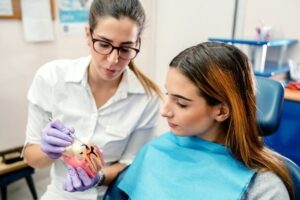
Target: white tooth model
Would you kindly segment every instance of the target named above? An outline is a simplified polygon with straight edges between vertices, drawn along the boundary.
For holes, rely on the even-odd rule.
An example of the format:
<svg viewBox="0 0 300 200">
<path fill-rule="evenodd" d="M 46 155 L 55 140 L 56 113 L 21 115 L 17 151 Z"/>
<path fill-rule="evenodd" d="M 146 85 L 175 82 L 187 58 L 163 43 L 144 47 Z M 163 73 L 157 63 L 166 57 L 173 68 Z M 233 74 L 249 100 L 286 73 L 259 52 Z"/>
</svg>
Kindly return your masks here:
<svg viewBox="0 0 300 200">
<path fill-rule="evenodd" d="M 88 143 L 82 144 L 82 143 L 76 140 L 74 140 L 74 141 L 70 146 L 66 147 L 66 149 L 64 153 L 64 155 L 70 156 L 81 155 L 83 151 L 84 152 L 86 148 L 86 146 L 89 145 Z M 87 145 L 84 145 L 86 144 L 87 144 Z"/>
</svg>

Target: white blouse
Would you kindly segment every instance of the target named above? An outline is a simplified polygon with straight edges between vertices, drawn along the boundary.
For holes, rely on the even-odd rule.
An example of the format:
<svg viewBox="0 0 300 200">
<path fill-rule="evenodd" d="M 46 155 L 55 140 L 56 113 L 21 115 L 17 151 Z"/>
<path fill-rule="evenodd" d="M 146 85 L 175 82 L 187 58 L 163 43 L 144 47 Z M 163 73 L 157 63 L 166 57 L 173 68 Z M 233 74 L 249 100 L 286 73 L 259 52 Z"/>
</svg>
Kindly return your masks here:
<svg viewBox="0 0 300 200">
<path fill-rule="evenodd" d="M 104 158 L 108 166 L 117 161 L 121 163 L 130 164 L 138 151 L 142 145 L 155 135 L 154 131 L 159 114 L 159 109 L 160 103 L 157 95 L 147 96 L 143 87 L 133 72 L 127 67 L 116 93 L 101 107 L 97 108 L 95 101 L 87 81 L 87 71 L 90 61 L 90 57 L 86 57 L 73 60 L 58 60 L 50 62 L 42 66 L 37 72 L 31 86 L 28 94 L 29 106 L 28 119 L 25 144 L 39 144 L 41 139 L 41 131 L 49 121 L 50 118 L 55 119 L 59 119 L 66 127 L 73 127 L 78 138 L 82 140 L 89 140 L 93 144 L 97 144 L 103 151 Z M 51 185 L 48 189 L 44 197 L 51 193 L 58 192 L 67 199 L 96 199 L 98 190 L 91 189 L 79 194 L 66 192 L 62 190 L 64 180 L 66 176 L 66 166 L 62 160 L 58 160 L 51 166 Z M 56 197 L 50 195 L 49 198 L 41 198 L 44 199 L 52 199 Z"/>
</svg>

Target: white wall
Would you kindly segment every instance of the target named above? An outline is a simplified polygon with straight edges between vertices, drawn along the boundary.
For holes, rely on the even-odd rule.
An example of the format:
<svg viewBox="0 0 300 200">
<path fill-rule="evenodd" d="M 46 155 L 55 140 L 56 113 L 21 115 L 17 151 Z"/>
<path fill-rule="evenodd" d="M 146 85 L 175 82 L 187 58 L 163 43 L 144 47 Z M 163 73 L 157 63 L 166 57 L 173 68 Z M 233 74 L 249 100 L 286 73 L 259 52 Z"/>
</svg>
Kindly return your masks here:
<svg viewBox="0 0 300 200">
<path fill-rule="evenodd" d="M 165 75 L 168 68 L 168 65 L 172 58 L 178 54 L 182 50 L 192 45 L 202 42 L 207 41 L 208 37 L 231 37 L 234 7 L 234 0 L 227 0 L 223 1 L 213 0 L 164 0 L 162 1 L 157 1 L 157 21 L 156 44 L 156 78 L 158 82 L 163 84 Z"/>
<path fill-rule="evenodd" d="M 300 27 L 298 21 L 300 18 L 300 0 L 287 0 L 289 1 L 281 0 L 243 0 L 241 1 L 245 1 L 244 12 L 244 21 L 243 34 L 245 38 L 253 38 L 255 34 L 255 26 L 256 28 L 261 20 L 265 24 L 273 27 L 272 34 L 272 39 L 297 39 L 300 43 Z M 300 47 L 299 43 L 293 46 L 288 49 L 286 59 L 290 58 L 296 60 L 294 61 L 300 62 Z M 269 56 L 271 60 L 276 60 L 279 52 L 279 48 L 273 48 L 270 52 Z"/>
</svg>

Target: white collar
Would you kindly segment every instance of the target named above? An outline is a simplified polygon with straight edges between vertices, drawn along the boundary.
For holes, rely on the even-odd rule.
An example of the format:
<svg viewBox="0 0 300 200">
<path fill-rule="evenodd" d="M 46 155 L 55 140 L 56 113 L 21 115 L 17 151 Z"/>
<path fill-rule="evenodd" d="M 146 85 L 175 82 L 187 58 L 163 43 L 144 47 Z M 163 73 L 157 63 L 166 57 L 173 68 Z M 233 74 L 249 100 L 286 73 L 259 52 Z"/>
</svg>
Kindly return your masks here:
<svg viewBox="0 0 300 200">
<path fill-rule="evenodd" d="M 132 70 L 127 66 L 123 73 L 123 76 L 118 89 L 122 93 L 139 93 L 143 94 L 145 93 L 145 89 Z M 65 78 L 65 82 L 82 83 L 85 87 L 87 84 L 87 70 L 91 59 L 91 55 L 87 57 L 83 58 L 74 63 L 76 66 L 73 68 L 77 70 L 72 70 L 67 74 Z"/>
</svg>

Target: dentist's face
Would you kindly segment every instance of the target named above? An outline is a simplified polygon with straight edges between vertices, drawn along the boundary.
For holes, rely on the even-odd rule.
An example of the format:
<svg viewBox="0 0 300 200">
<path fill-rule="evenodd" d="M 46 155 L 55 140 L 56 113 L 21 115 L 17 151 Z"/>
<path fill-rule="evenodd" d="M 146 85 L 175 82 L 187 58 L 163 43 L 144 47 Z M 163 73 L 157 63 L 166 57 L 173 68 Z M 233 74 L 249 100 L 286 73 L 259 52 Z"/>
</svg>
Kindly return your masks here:
<svg viewBox="0 0 300 200">
<path fill-rule="evenodd" d="M 130 60 L 122 59 L 118 54 L 118 50 L 114 49 L 110 54 L 106 55 L 100 54 L 96 52 L 93 46 L 92 38 L 97 40 L 101 40 L 96 44 L 105 48 L 109 45 L 113 45 L 115 47 L 122 47 L 126 50 L 127 47 L 133 48 L 137 48 L 138 44 L 137 44 L 139 29 L 135 22 L 126 17 L 120 19 L 116 19 L 112 17 L 103 17 L 98 19 L 98 23 L 95 29 L 91 33 L 87 29 L 88 41 L 92 57 L 92 60 L 90 66 L 90 74 L 99 78 L 103 80 L 114 80 L 119 78 L 122 73 L 125 69 L 125 67 L 129 64 Z"/>
</svg>

